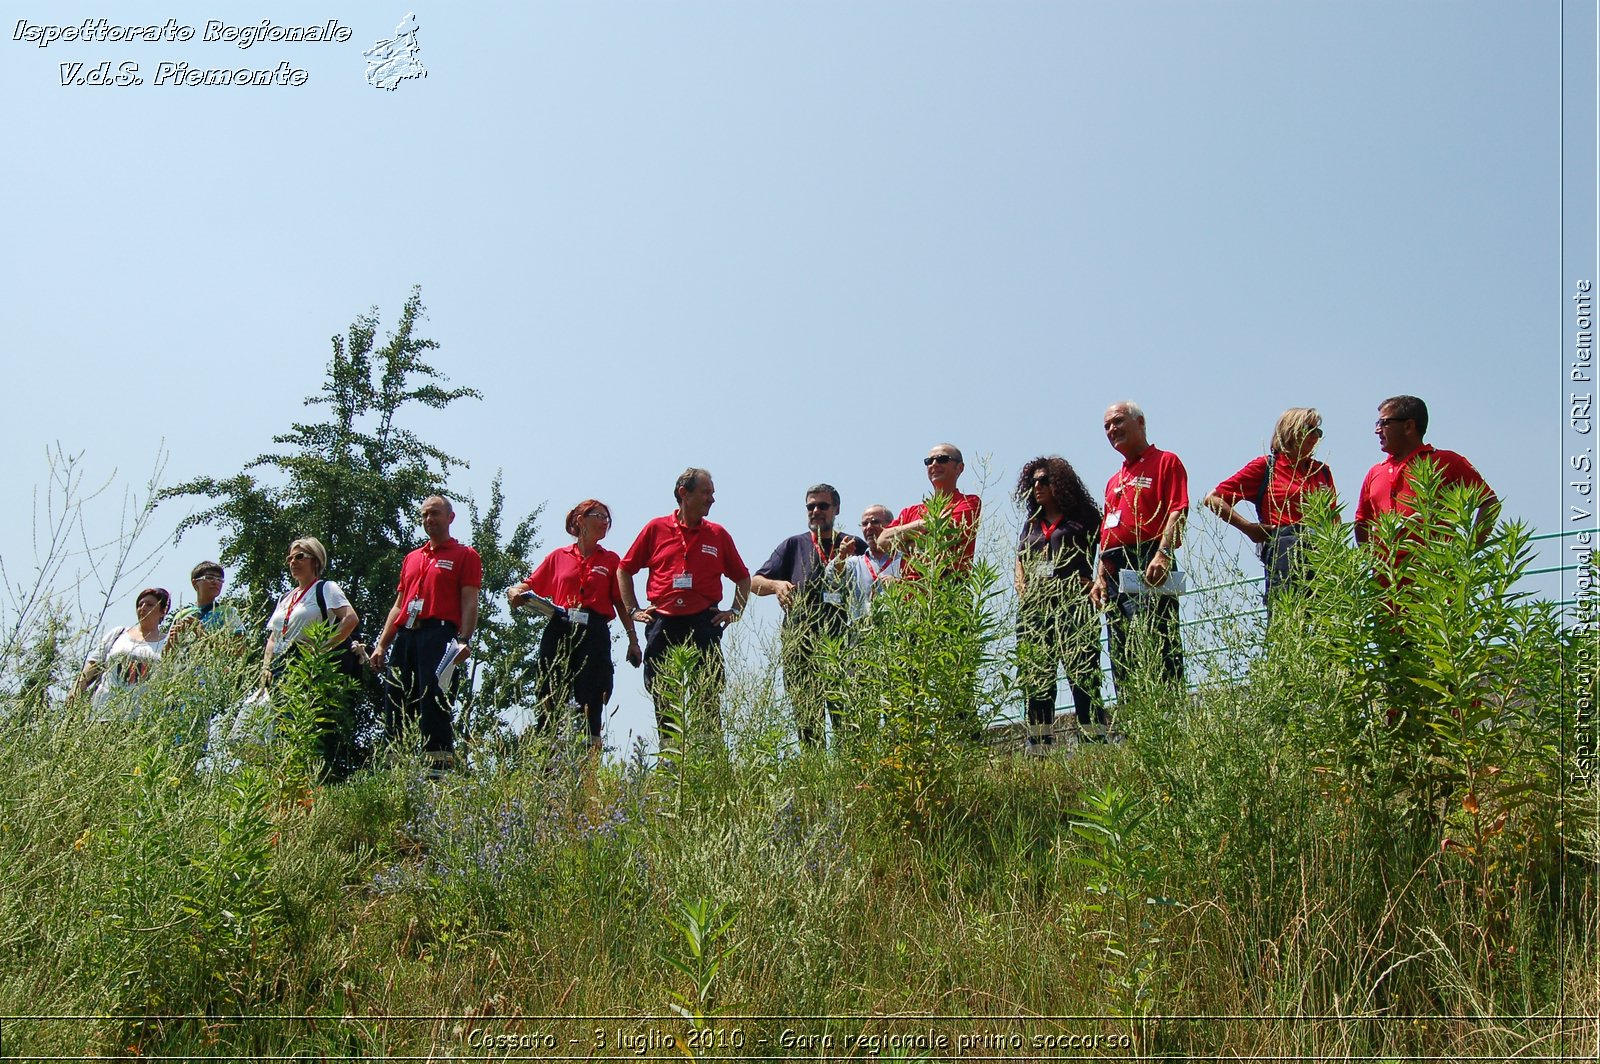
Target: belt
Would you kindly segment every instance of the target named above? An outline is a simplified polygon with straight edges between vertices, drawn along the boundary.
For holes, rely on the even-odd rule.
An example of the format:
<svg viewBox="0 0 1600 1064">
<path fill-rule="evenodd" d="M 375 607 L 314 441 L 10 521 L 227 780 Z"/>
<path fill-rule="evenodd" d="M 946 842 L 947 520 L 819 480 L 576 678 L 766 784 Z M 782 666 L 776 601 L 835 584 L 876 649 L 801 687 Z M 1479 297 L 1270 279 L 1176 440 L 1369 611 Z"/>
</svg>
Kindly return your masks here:
<svg viewBox="0 0 1600 1064">
<path fill-rule="evenodd" d="M 565 619 L 573 625 L 594 626 L 604 627 L 609 623 L 609 619 L 595 611 L 586 608 L 568 607 L 565 611 Z"/>
<path fill-rule="evenodd" d="M 410 630 L 414 631 L 442 627 L 447 627 L 453 630 L 459 629 L 457 623 L 441 618 L 422 618 L 409 628 L 401 625 L 401 630 Z"/>
</svg>

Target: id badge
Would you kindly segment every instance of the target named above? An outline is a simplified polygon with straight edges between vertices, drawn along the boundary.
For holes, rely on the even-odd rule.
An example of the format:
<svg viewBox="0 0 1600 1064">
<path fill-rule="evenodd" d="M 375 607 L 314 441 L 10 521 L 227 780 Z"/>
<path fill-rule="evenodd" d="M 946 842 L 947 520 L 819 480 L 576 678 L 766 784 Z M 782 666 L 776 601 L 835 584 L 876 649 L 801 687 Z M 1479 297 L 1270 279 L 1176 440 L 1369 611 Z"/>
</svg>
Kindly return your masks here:
<svg viewBox="0 0 1600 1064">
<path fill-rule="evenodd" d="M 587 625 L 589 622 L 590 613 L 587 609 L 575 608 L 569 609 L 569 618 L 572 623 L 580 625 Z"/>
<path fill-rule="evenodd" d="M 423 603 L 420 597 L 412 599 L 408 604 L 405 627 L 409 629 L 414 629 L 420 616 L 423 607 Z"/>
<path fill-rule="evenodd" d="M 841 593 L 837 591 L 825 591 L 822 596 L 823 602 L 828 605 L 837 607 L 843 605 L 843 597 Z"/>
<path fill-rule="evenodd" d="M 1104 527 L 1109 528 L 1117 528 L 1120 524 L 1121 514 L 1120 510 L 1115 510 L 1105 514 L 1104 521 Z"/>
<path fill-rule="evenodd" d="M 672 588 L 676 590 L 687 590 L 693 588 L 693 578 L 691 574 L 684 572 L 674 576 L 672 582 Z"/>
</svg>

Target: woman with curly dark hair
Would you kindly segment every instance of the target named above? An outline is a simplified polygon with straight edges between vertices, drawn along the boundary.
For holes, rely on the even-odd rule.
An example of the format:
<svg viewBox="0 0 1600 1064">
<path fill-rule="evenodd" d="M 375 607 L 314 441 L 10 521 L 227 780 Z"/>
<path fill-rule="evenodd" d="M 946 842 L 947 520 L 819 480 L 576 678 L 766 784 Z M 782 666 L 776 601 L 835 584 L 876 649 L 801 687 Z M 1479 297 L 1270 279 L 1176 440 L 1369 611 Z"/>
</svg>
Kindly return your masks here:
<svg viewBox="0 0 1600 1064">
<path fill-rule="evenodd" d="M 1063 458 L 1053 455 L 1035 458 L 1024 465 L 1013 494 L 1025 517 L 1018 543 L 1015 583 L 1019 601 L 1017 628 L 1018 679 L 1027 702 L 1028 752 L 1039 757 L 1049 753 L 1057 690 L 1057 665 L 1064 666 L 1082 736 L 1089 741 L 1103 740 L 1110 719 L 1101 696 L 1099 623 L 1087 593 L 1092 580 L 1095 544 L 1102 513 L 1073 467 Z"/>
</svg>

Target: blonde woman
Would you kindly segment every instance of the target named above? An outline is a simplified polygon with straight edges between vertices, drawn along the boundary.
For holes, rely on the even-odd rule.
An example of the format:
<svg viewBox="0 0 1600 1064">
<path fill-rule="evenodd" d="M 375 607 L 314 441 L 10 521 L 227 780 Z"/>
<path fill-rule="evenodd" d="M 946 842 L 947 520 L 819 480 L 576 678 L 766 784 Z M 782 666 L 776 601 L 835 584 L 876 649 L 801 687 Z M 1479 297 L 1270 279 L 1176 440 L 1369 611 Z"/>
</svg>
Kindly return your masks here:
<svg viewBox="0 0 1600 1064">
<path fill-rule="evenodd" d="M 1312 456 L 1323 435 L 1321 415 L 1315 408 L 1290 408 L 1277 419 L 1268 454 L 1253 459 L 1232 476 L 1221 483 L 1204 499 L 1204 505 L 1255 543 L 1265 568 L 1267 600 L 1270 614 L 1271 599 L 1278 590 L 1306 579 L 1298 544 L 1310 494 L 1325 489 L 1331 506 L 1335 484 L 1328 466 Z M 1245 500 L 1253 503 L 1258 517 L 1252 522 L 1236 508 Z"/>
<path fill-rule="evenodd" d="M 290 546 L 286 563 L 295 586 L 281 598 L 267 624 L 267 636 L 263 665 L 271 673 L 281 672 L 283 655 L 304 638 L 306 630 L 315 624 L 327 621 L 336 627 L 329 649 L 341 646 L 352 636 L 359 624 L 359 618 L 338 583 L 321 578 L 327 566 L 327 551 L 317 538 L 306 537 L 294 540 Z"/>
</svg>

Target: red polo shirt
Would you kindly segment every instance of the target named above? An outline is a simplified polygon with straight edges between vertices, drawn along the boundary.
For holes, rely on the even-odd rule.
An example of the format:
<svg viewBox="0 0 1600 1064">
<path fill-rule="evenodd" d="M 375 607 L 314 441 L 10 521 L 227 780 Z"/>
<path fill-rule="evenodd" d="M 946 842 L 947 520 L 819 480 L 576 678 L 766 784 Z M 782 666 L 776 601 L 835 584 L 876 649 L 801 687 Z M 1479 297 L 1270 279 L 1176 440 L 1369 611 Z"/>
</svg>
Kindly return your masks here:
<svg viewBox="0 0 1600 1064">
<path fill-rule="evenodd" d="M 1263 511 L 1258 514 L 1258 522 L 1267 527 L 1302 524 L 1304 517 L 1304 505 L 1307 494 L 1319 490 L 1335 491 L 1330 468 L 1313 458 L 1300 463 L 1289 463 L 1281 457 L 1273 464 L 1272 483 L 1268 488 Z M 1266 456 L 1259 456 L 1214 489 L 1214 493 L 1231 504 L 1247 501 L 1253 503 L 1260 498 L 1268 460 Z"/>
<path fill-rule="evenodd" d="M 946 512 L 949 519 L 961 529 L 961 541 L 963 560 L 959 568 L 969 567 L 975 555 L 978 522 L 981 514 L 981 498 L 976 495 L 958 493 L 953 494 Z M 928 514 L 928 505 L 926 501 L 902 509 L 888 529 L 917 521 L 926 521 Z M 917 579 L 917 574 L 913 566 L 903 565 L 905 579 Z"/>
<path fill-rule="evenodd" d="M 617 580 L 620 563 L 619 555 L 598 545 L 588 558 L 581 556 L 577 543 L 551 552 L 534 572 L 520 586 L 565 607 L 586 609 L 608 620 L 620 615 L 624 603 Z"/>
<path fill-rule="evenodd" d="M 1486 501 L 1496 499 L 1493 491 L 1472 464 L 1460 454 L 1424 444 L 1410 454 L 1398 459 L 1391 455 L 1370 469 L 1363 482 L 1354 519 L 1358 525 L 1374 520 L 1379 514 L 1394 512 L 1406 517 L 1416 512 L 1413 502 L 1415 497 L 1410 485 L 1410 465 L 1420 457 L 1430 457 L 1441 471 L 1441 487 L 1459 484 L 1482 488 Z"/>
<path fill-rule="evenodd" d="M 404 560 L 399 582 L 400 623 L 404 625 L 411 600 L 421 597 L 423 604 L 419 619 L 439 619 L 461 626 L 461 589 L 465 587 L 482 588 L 482 564 L 477 551 L 452 538 L 436 550 L 430 541 L 409 553 Z"/>
<path fill-rule="evenodd" d="M 1102 523 L 1100 541 L 1102 549 L 1120 548 L 1159 538 L 1170 514 L 1186 510 L 1189 504 L 1186 471 L 1180 459 L 1174 454 L 1149 445 L 1136 459 L 1124 460 L 1122 467 L 1107 483 L 1105 515 Z"/>
<path fill-rule="evenodd" d="M 649 521 L 621 560 L 622 571 L 630 576 L 643 569 L 649 569 L 646 594 L 652 606 L 666 616 L 687 616 L 715 607 L 721 600 L 723 575 L 736 583 L 749 578 L 749 572 L 727 531 L 721 526 L 705 519 L 693 529 L 683 525 L 675 512 Z M 686 571 L 691 578 L 691 587 L 674 587 L 675 578 Z"/>
</svg>

